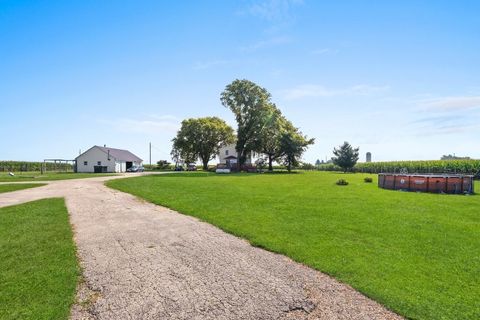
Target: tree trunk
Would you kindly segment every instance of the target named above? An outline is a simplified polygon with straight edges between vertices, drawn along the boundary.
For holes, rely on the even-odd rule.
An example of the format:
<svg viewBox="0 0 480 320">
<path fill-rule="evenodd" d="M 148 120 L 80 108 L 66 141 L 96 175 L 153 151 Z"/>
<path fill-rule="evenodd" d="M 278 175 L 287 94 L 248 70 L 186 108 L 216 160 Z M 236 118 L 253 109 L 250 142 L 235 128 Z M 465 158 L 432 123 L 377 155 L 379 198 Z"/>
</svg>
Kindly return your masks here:
<svg viewBox="0 0 480 320">
<path fill-rule="evenodd" d="M 268 169 L 271 173 L 273 171 L 273 167 L 272 163 L 273 163 L 272 155 L 269 154 L 268 156 L 269 166 L 268 164 Z"/>
<path fill-rule="evenodd" d="M 239 153 L 238 151 L 237 167 L 239 172 L 241 171 L 242 165 L 244 165 L 246 161 L 245 149 L 242 149 Z"/>
<path fill-rule="evenodd" d="M 203 170 L 208 170 L 208 163 L 210 159 L 210 155 L 205 155 L 207 154 L 202 155 L 200 154 L 199 158 L 201 159 L 202 163 Z"/>
</svg>

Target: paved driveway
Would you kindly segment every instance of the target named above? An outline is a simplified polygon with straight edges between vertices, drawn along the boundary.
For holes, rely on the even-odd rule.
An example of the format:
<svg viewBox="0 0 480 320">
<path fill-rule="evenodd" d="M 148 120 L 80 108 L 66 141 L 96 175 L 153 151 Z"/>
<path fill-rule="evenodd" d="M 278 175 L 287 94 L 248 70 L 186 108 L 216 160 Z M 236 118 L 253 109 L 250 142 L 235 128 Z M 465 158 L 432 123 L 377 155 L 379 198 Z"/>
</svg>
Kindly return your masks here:
<svg viewBox="0 0 480 320">
<path fill-rule="evenodd" d="M 243 240 L 228 234 L 215 227 L 191 217 L 145 202 L 131 195 L 107 188 L 103 182 L 117 177 L 105 177 L 47 182 L 47 186 L 0 194 L 0 207 L 48 197 L 64 197 L 69 211 L 85 282 L 79 287 L 78 300 L 90 302 L 75 305 L 72 311 L 71 319 L 401 319 L 375 302 L 331 278 L 282 256 L 253 247 Z"/>
</svg>

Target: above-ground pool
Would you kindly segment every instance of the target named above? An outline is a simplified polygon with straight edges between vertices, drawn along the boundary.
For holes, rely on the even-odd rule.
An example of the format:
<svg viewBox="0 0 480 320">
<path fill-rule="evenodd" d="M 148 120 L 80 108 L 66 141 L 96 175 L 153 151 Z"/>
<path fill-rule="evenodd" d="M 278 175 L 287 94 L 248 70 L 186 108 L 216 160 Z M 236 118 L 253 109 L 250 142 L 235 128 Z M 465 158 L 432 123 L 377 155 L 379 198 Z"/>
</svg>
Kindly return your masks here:
<svg viewBox="0 0 480 320">
<path fill-rule="evenodd" d="M 473 176 L 469 175 L 441 174 L 400 174 L 380 173 L 378 177 L 378 186 L 381 188 L 396 190 L 412 191 L 419 192 L 443 193 L 454 194 L 474 194 L 474 185 Z"/>
</svg>

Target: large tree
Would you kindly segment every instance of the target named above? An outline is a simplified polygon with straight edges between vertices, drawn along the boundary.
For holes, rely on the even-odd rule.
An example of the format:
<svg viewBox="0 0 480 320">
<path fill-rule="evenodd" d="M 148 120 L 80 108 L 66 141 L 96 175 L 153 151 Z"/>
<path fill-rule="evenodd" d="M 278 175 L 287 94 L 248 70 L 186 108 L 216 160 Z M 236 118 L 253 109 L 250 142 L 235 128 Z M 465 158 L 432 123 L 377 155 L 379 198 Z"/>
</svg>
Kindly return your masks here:
<svg viewBox="0 0 480 320">
<path fill-rule="evenodd" d="M 280 144 L 281 156 L 285 165 L 287 166 L 287 170 L 290 172 L 293 166 L 297 166 L 302 155 L 306 150 L 308 146 L 314 143 L 314 138 L 309 139 L 305 136 L 296 128 L 288 128 L 290 129 L 283 132 L 280 138 Z"/>
<path fill-rule="evenodd" d="M 223 105 L 231 110 L 234 114 L 238 125 L 237 132 L 237 136 L 236 149 L 239 155 L 239 160 L 238 165 L 240 166 L 245 163 L 248 153 L 252 151 L 260 151 L 261 147 L 261 133 L 271 116 L 272 106 L 270 99 L 271 95 L 267 90 L 248 80 L 237 80 L 226 86 L 221 95 L 221 101 Z"/>
<path fill-rule="evenodd" d="M 331 157 L 334 164 L 342 168 L 346 172 L 350 170 L 354 167 L 357 162 L 359 158 L 359 148 L 353 148 L 349 143 L 345 141 L 344 144 L 333 150 L 335 157 Z"/>
<path fill-rule="evenodd" d="M 260 133 L 260 149 L 258 151 L 266 155 L 268 162 L 268 170 L 273 172 L 273 161 L 278 161 L 282 156 L 282 148 L 281 139 L 283 134 L 289 131 L 294 131 L 295 129 L 293 125 L 283 116 L 278 108 L 273 103 L 269 107 L 269 114 Z"/>
<path fill-rule="evenodd" d="M 205 117 L 203 118 L 193 118 L 182 121 L 181 127 L 173 141 L 172 155 L 178 155 L 189 162 L 193 162 L 192 158 L 201 160 L 204 170 L 208 170 L 208 162 L 218 154 L 220 148 L 224 145 L 235 142 L 234 130 L 222 120 L 217 117 Z"/>
</svg>

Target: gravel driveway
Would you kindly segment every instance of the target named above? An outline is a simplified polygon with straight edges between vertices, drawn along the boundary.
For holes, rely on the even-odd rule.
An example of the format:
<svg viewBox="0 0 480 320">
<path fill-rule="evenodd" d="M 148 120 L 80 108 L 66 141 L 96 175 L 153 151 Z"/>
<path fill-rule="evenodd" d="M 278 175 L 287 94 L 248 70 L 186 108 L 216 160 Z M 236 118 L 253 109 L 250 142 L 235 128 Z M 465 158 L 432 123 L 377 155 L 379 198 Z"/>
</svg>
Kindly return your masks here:
<svg viewBox="0 0 480 320">
<path fill-rule="evenodd" d="M 72 309 L 71 319 L 402 319 L 346 285 L 340 283 L 326 275 L 294 262 L 286 257 L 253 247 L 247 242 L 199 220 L 141 200 L 131 195 L 107 188 L 102 183 L 117 176 L 47 182 L 47 186 L 0 194 L 0 207 L 48 197 L 64 197 L 69 211 L 84 277 L 78 291 L 78 302 Z"/>
</svg>

